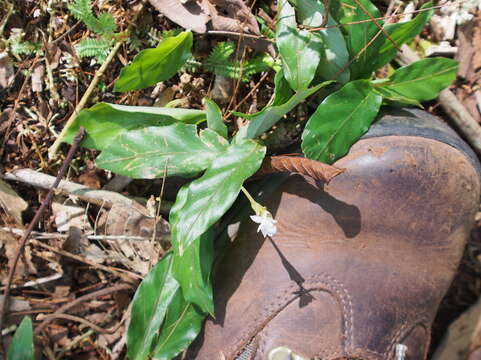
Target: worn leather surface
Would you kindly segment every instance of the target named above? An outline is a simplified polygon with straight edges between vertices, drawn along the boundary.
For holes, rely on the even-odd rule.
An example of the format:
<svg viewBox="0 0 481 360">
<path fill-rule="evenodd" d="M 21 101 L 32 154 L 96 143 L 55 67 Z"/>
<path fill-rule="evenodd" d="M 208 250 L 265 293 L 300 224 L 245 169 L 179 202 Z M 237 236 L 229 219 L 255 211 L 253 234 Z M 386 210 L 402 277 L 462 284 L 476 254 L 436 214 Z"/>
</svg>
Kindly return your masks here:
<svg viewBox="0 0 481 360">
<path fill-rule="evenodd" d="M 278 222 L 278 233 L 271 239 L 263 239 L 256 231 L 256 225 L 249 221 L 242 225 L 239 235 L 217 271 L 215 301 L 215 318 L 208 319 L 204 332 L 185 358 L 203 360 L 234 360 L 248 344 L 256 349 L 250 359 L 267 360 L 269 351 L 279 346 L 287 346 L 298 354 L 310 359 L 394 359 L 394 345 L 401 343 L 408 346 L 406 360 L 425 359 L 430 339 L 430 328 L 440 301 L 447 290 L 457 267 L 477 209 L 480 192 L 479 178 L 473 165 L 463 152 L 436 140 L 413 136 L 385 136 L 361 140 L 353 146 L 349 154 L 334 165 L 347 169 L 327 186 L 293 174 L 265 203 Z"/>
</svg>

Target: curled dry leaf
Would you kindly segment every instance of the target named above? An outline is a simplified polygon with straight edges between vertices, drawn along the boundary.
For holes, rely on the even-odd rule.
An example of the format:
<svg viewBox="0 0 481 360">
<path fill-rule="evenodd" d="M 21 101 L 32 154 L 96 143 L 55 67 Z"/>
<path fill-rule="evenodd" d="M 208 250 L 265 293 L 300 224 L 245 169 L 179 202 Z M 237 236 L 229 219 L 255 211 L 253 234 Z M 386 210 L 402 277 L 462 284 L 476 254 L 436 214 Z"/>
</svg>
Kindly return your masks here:
<svg viewBox="0 0 481 360">
<path fill-rule="evenodd" d="M 11 58 L 8 54 L 7 52 L 0 52 L 0 88 L 7 88 L 13 80 L 14 76 L 14 71 L 13 62 Z"/>
<path fill-rule="evenodd" d="M 0 208 L 9 216 L 19 225 L 22 225 L 22 212 L 27 209 L 28 205 L 13 189 L 10 185 L 0 179 Z"/>
<path fill-rule="evenodd" d="M 309 176 L 314 179 L 323 181 L 328 184 L 334 177 L 344 172 L 345 169 L 338 168 L 321 162 L 305 158 L 289 156 L 274 156 L 270 157 L 266 157 L 260 170 L 255 174 L 256 176 L 283 172 L 297 173 Z"/>
<path fill-rule="evenodd" d="M 206 25 L 210 18 L 208 4 L 208 0 L 202 0 L 190 1 L 183 3 L 177 0 L 149 0 L 150 4 L 156 8 L 160 12 L 172 21 L 185 28 L 198 33 L 204 33 L 208 30 Z"/>
<path fill-rule="evenodd" d="M 204 33 L 208 31 L 219 32 L 225 35 L 236 39 L 241 38 L 243 43 L 259 51 L 267 51 L 272 55 L 276 54 L 273 45 L 268 39 L 261 36 L 258 24 L 250 9 L 243 0 L 192 0 L 188 1 L 170 0 L 149 0 L 150 4 L 172 21 L 185 28 L 198 33 Z M 250 37 L 244 35 L 250 33 Z"/>
</svg>

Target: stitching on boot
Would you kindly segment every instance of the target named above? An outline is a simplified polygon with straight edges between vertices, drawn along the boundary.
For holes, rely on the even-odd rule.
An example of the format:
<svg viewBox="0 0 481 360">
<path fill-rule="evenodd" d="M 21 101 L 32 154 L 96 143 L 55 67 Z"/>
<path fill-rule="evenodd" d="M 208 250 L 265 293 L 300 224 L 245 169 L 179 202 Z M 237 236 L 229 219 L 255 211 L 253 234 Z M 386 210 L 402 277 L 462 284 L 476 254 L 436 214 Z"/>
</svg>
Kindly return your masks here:
<svg viewBox="0 0 481 360">
<path fill-rule="evenodd" d="M 353 320 L 353 313 L 351 296 L 342 283 L 327 273 L 319 273 L 306 278 L 302 284 L 302 288 L 306 293 L 317 290 L 326 292 L 335 298 L 340 307 L 343 322 L 344 332 L 346 333 L 344 347 L 352 348 Z M 247 330 L 241 334 L 232 346 L 228 347 L 228 353 L 233 354 L 234 358 L 239 355 L 248 340 L 253 338 L 263 330 L 270 321 L 286 307 L 301 295 L 295 290 L 299 290 L 299 284 L 291 284 L 269 304 L 265 307 L 252 323 L 251 325 L 247 326 Z"/>
</svg>

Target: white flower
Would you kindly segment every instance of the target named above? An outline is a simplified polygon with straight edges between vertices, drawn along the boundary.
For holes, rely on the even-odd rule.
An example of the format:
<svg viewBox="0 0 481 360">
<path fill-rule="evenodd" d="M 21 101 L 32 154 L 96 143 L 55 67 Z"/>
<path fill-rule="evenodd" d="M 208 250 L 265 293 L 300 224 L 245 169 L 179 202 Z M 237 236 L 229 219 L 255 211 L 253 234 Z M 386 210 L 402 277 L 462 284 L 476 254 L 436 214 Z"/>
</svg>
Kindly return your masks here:
<svg viewBox="0 0 481 360">
<path fill-rule="evenodd" d="M 260 224 L 257 230 L 257 232 L 261 231 L 262 235 L 265 237 L 270 236 L 268 237 L 272 237 L 276 233 L 277 229 L 276 225 L 277 221 L 273 219 L 271 214 L 266 210 L 260 212 L 260 215 L 253 215 L 249 217 L 255 222 Z"/>
</svg>

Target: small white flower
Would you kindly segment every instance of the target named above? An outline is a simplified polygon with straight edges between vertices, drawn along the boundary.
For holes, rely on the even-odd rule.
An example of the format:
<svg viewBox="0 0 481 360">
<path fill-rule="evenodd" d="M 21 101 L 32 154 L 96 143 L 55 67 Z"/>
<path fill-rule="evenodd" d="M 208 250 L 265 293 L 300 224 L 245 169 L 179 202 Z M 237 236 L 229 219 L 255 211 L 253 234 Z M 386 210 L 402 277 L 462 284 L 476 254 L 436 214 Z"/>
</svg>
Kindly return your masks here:
<svg viewBox="0 0 481 360">
<path fill-rule="evenodd" d="M 241 187 L 241 189 L 249 200 L 250 204 L 256 215 L 249 216 L 253 221 L 259 224 L 257 232 L 261 231 L 263 236 L 266 237 L 268 236 L 271 237 L 278 231 L 276 225 L 277 221 L 273 219 L 272 215 L 267 209 L 267 208 L 256 202 L 244 187 Z"/>
<path fill-rule="evenodd" d="M 269 236 L 270 237 L 274 236 L 277 231 L 277 229 L 276 225 L 277 221 L 273 219 L 271 214 L 266 210 L 265 210 L 260 213 L 260 215 L 253 215 L 249 217 L 254 221 L 254 222 L 259 223 L 259 228 L 258 226 L 257 232 L 261 231 L 262 235 L 265 237 Z"/>
</svg>

